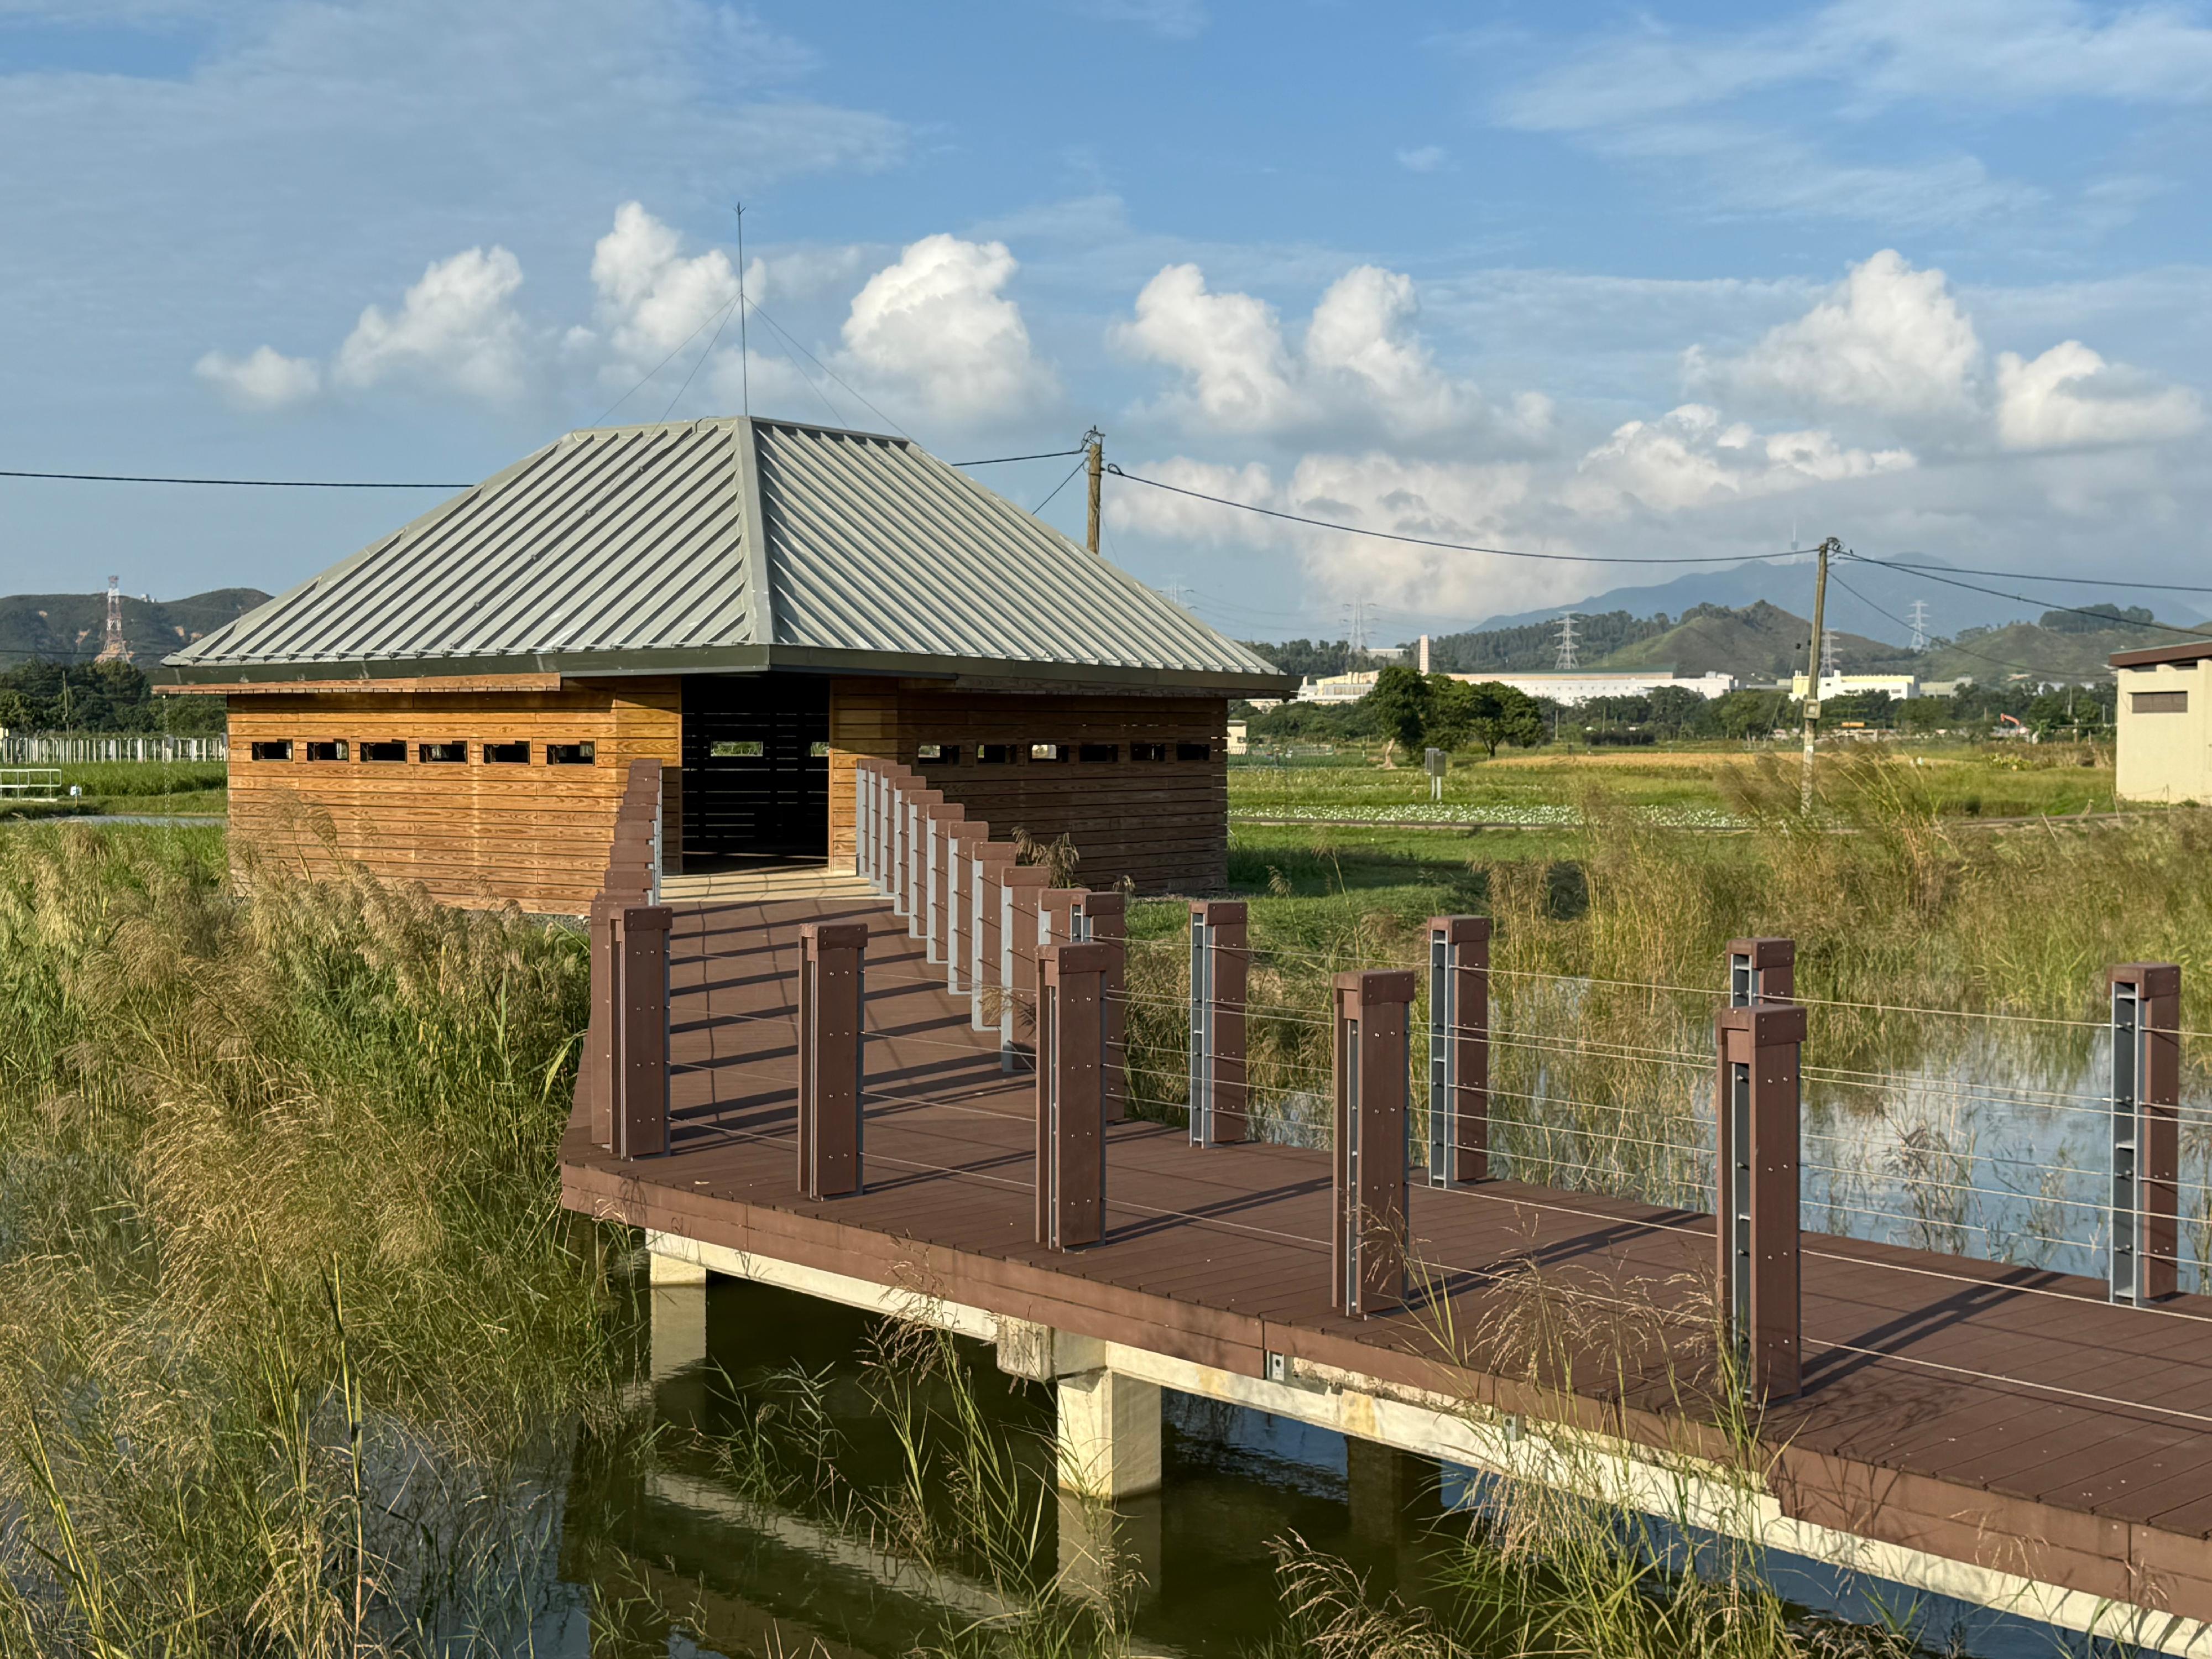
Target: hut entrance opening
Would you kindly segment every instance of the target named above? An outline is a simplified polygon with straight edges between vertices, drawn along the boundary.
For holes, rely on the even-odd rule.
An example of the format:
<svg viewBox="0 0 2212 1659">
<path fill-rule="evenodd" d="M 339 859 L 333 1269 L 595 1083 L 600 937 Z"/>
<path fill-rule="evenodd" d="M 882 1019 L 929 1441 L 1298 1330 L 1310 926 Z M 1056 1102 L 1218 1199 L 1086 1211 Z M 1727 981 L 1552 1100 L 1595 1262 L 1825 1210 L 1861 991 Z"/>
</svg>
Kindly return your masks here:
<svg viewBox="0 0 2212 1659">
<path fill-rule="evenodd" d="M 683 698 L 683 848 L 686 870 L 738 869 L 748 866 L 826 862 L 828 844 L 830 681 L 823 677 L 772 673 L 686 677 Z"/>
</svg>

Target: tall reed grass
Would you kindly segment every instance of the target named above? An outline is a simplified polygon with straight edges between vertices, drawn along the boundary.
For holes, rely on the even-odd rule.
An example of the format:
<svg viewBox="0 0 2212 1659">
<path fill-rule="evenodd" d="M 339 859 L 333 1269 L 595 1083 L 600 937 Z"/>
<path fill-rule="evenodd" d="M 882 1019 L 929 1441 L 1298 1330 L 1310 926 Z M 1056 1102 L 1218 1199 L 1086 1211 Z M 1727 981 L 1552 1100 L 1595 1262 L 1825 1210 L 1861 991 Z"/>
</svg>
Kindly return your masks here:
<svg viewBox="0 0 2212 1659">
<path fill-rule="evenodd" d="M 556 1160 L 585 997 L 580 941 L 514 914 L 459 912 L 353 874 L 312 883 L 269 868 L 240 896 L 193 840 L 78 827 L 12 831 L 0 853 L 0 1641 L 9 1653 L 352 1653 L 511 1636 L 551 1534 L 547 1484 L 575 1423 L 616 1412 L 621 1359 L 607 1316 L 603 1234 L 558 1210 Z"/>
</svg>

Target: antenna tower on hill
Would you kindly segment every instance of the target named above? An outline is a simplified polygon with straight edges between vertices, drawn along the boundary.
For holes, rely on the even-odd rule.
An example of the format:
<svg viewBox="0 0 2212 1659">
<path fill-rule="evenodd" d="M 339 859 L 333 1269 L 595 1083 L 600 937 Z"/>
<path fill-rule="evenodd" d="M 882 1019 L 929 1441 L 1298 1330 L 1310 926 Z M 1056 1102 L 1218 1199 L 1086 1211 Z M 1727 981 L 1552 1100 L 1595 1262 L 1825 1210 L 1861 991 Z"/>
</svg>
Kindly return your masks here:
<svg viewBox="0 0 2212 1659">
<path fill-rule="evenodd" d="M 95 662 L 129 661 L 132 654 L 127 647 L 124 632 L 118 576 L 111 575 L 106 593 L 106 610 L 103 646 L 95 659 Z"/>
<path fill-rule="evenodd" d="M 1571 672 L 1578 668 L 1577 638 L 1576 632 L 1577 615 L 1570 611 L 1559 617 L 1559 634 L 1554 667 L 1559 672 Z"/>
</svg>

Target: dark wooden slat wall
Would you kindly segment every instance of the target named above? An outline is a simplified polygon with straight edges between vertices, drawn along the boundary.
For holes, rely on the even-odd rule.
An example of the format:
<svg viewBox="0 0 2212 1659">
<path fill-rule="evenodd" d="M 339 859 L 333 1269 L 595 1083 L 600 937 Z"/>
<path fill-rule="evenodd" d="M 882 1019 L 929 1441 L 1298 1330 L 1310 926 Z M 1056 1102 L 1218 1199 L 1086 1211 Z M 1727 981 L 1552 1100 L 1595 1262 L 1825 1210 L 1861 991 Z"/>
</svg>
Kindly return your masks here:
<svg viewBox="0 0 2212 1659">
<path fill-rule="evenodd" d="M 1216 697 L 940 688 L 915 682 L 839 679 L 833 689 L 831 708 L 830 848 L 833 867 L 850 869 L 853 858 L 853 763 L 862 755 L 900 761 L 1006 840 L 1018 828 L 1047 840 L 1067 834 L 1081 856 L 1077 878 L 1084 885 L 1110 888 L 1126 876 L 1140 892 L 1200 892 L 1218 889 L 1227 882 L 1226 700 Z M 1115 745 L 1115 762 L 1030 761 L 1027 749 L 1038 743 Z M 926 744 L 957 745 L 960 757 L 951 765 L 923 762 L 919 750 Z M 979 744 L 1007 744 L 1016 752 L 1010 763 L 986 764 L 976 759 Z M 1133 744 L 1164 744 L 1169 758 L 1157 762 L 1132 759 Z M 1205 760 L 1178 758 L 1184 744 L 1205 744 Z"/>
</svg>

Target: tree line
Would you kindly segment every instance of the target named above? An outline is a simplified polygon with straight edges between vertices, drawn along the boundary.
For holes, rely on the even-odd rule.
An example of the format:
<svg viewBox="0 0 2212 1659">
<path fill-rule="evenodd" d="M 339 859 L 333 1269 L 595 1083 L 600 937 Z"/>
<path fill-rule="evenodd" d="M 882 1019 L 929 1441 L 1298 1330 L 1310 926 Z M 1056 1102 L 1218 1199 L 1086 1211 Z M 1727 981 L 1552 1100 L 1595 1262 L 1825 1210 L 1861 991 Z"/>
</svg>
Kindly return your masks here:
<svg viewBox="0 0 2212 1659">
<path fill-rule="evenodd" d="M 219 695 L 155 696 L 145 674 L 130 662 L 116 660 L 82 665 L 34 659 L 0 672 L 0 728 L 26 731 L 204 736 L 222 732 L 226 720 L 224 699 Z"/>
</svg>

